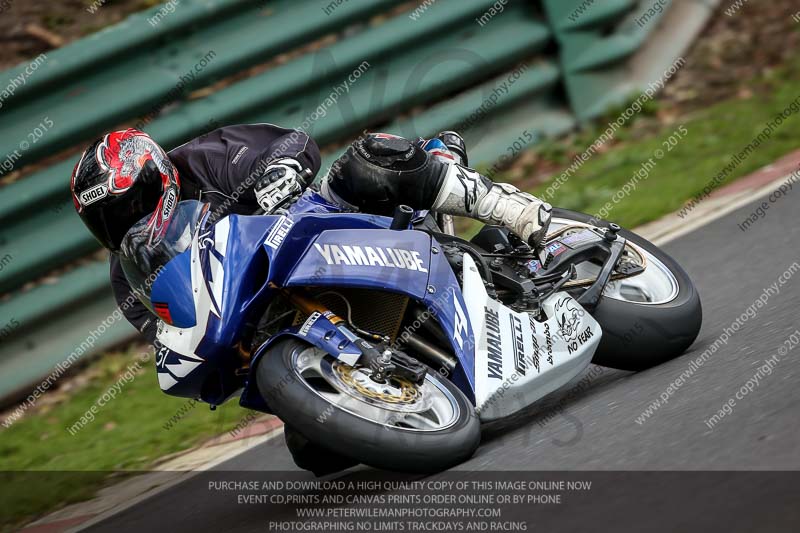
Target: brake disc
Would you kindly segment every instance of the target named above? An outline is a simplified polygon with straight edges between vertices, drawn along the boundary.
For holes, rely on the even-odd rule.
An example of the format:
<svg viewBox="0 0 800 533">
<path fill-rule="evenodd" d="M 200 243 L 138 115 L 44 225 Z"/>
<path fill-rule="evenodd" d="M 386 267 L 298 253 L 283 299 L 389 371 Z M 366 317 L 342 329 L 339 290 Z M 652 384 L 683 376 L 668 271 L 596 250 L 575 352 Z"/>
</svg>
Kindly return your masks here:
<svg viewBox="0 0 800 533">
<path fill-rule="evenodd" d="M 353 367 L 336 361 L 333 366 L 336 375 L 342 384 L 349 388 L 350 392 L 354 391 L 363 397 L 387 403 L 409 405 L 417 403 L 421 400 L 422 394 L 417 385 L 399 376 L 393 376 L 387 379 L 385 383 L 379 383 L 375 381 L 360 367 Z"/>
</svg>

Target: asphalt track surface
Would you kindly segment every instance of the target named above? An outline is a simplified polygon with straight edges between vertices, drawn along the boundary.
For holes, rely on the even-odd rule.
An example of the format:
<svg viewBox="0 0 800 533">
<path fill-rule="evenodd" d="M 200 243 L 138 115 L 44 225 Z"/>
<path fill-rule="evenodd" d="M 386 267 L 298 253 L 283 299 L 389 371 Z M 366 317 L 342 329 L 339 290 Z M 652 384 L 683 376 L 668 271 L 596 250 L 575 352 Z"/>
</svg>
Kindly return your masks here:
<svg viewBox="0 0 800 533">
<path fill-rule="evenodd" d="M 703 327 L 696 343 L 686 355 L 640 374 L 590 367 L 593 379 L 577 393 L 572 385 L 552 394 L 511 419 L 484 432 L 483 443 L 474 457 L 458 469 L 464 471 L 503 471 L 510 477 L 526 471 L 538 471 L 541 479 L 578 470 L 584 475 L 568 479 L 595 479 L 591 495 L 573 499 L 573 504 L 517 510 L 518 518 L 528 519 L 536 512 L 535 525 L 557 531 L 615 530 L 622 531 L 798 531 L 800 507 L 797 503 L 800 462 L 800 431 L 798 427 L 798 399 L 800 395 L 800 346 L 785 353 L 781 348 L 800 326 L 800 270 L 751 318 L 747 319 L 720 349 L 640 425 L 636 420 L 701 353 L 796 262 L 800 265 L 800 230 L 796 192 L 771 205 L 765 216 L 743 233 L 738 226 L 761 203 L 762 198 L 664 246 L 665 250 L 683 265 L 700 290 L 704 312 Z M 181 483 L 88 529 L 92 531 L 268 531 L 268 511 L 258 506 L 238 506 L 228 497 L 210 492 L 202 479 Z M 217 467 L 221 471 L 295 471 L 294 479 L 314 479 L 311 474 L 298 472 L 280 438 L 271 440 Z M 745 397 L 734 398 L 770 356 L 778 355 L 778 362 Z M 711 429 L 704 423 L 732 397 L 736 406 Z M 364 468 L 337 476 L 341 479 L 353 479 L 370 473 Z M 775 473 L 732 474 L 724 471 L 766 471 Z M 609 474 L 595 471 L 627 471 Z"/>
</svg>

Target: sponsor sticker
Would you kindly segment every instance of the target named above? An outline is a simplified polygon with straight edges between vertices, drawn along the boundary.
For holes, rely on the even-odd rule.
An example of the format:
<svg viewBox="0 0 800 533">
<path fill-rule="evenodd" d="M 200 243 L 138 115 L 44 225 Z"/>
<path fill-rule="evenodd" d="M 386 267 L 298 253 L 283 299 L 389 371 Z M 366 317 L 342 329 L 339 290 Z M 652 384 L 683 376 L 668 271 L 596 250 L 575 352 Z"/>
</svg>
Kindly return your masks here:
<svg viewBox="0 0 800 533">
<path fill-rule="evenodd" d="M 313 325 L 322 315 L 320 312 L 314 311 L 309 316 L 303 324 L 300 329 L 299 333 L 303 336 L 307 336 L 310 330 Z"/>
<path fill-rule="evenodd" d="M 293 224 L 292 220 L 285 216 L 282 216 L 281 218 L 271 229 L 264 243 L 274 249 L 278 248 L 285 238 Z"/>
<path fill-rule="evenodd" d="M 567 251 L 567 247 L 560 242 L 557 241 L 546 246 L 546 251 L 550 253 L 555 257 Z"/>
<path fill-rule="evenodd" d="M 488 378 L 498 379 L 502 379 L 503 375 L 502 343 L 499 312 L 485 306 L 487 338 L 488 364 Z"/>
<path fill-rule="evenodd" d="M 555 312 L 559 326 L 560 333 L 564 340 L 568 342 L 575 340 L 578 334 L 578 325 L 581 319 L 580 311 L 573 299 L 569 297 L 565 297 L 557 302 L 555 308 Z"/>
<path fill-rule="evenodd" d="M 162 220 L 168 220 L 170 217 L 175 206 L 177 197 L 176 192 L 174 188 L 169 188 L 166 197 L 164 201 L 162 212 Z"/>
<path fill-rule="evenodd" d="M 511 330 L 513 337 L 513 341 L 512 345 L 515 365 L 515 368 L 518 373 L 524 376 L 526 372 L 526 365 L 524 349 L 524 341 L 522 329 L 522 323 L 518 316 L 513 315 L 509 315 Z"/>
<path fill-rule="evenodd" d="M 599 239 L 596 234 L 588 230 L 584 230 L 582 231 L 578 231 L 560 239 L 560 242 L 574 248 L 578 246 L 587 242 Z"/>
<path fill-rule="evenodd" d="M 526 266 L 529 272 L 533 274 L 537 273 L 541 268 L 541 262 L 538 260 L 533 260 L 527 261 Z"/>
<path fill-rule="evenodd" d="M 328 265 L 365 266 L 376 266 L 388 268 L 398 268 L 425 273 L 429 273 L 419 251 L 401 248 L 369 246 L 324 244 L 314 243 L 314 247 Z"/>
<path fill-rule="evenodd" d="M 578 350 L 579 346 L 581 346 L 594 336 L 593 332 L 591 331 L 591 327 L 587 327 L 586 329 L 578 333 L 575 341 L 568 343 L 567 347 L 570 354 Z"/>
<path fill-rule="evenodd" d="M 79 198 L 82 205 L 85 206 L 91 205 L 93 203 L 100 200 L 108 195 L 108 187 L 104 184 L 99 184 L 87 190 L 80 194 Z"/>
<path fill-rule="evenodd" d="M 529 321 L 531 329 L 532 342 L 533 352 L 531 360 L 538 374 L 540 372 L 540 348 L 536 334 L 536 322 L 535 318 L 531 315 L 529 315 Z"/>
<path fill-rule="evenodd" d="M 553 354 L 553 341 L 549 323 L 544 322 L 544 326 L 545 342 L 547 354 L 547 361 L 551 366 L 554 365 Z"/>
<path fill-rule="evenodd" d="M 568 353 L 573 353 L 594 336 L 590 326 L 584 329 L 579 328 L 582 315 L 576 302 L 572 298 L 566 297 L 557 302 L 555 307 L 560 333 L 567 345 Z"/>
</svg>

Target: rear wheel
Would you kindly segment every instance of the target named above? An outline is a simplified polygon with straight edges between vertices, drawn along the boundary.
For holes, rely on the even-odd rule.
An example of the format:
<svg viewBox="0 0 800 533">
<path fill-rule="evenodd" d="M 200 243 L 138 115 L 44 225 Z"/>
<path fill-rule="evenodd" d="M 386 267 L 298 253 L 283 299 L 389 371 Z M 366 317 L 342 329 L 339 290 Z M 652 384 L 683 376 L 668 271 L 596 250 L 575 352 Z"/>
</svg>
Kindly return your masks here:
<svg viewBox="0 0 800 533">
<path fill-rule="evenodd" d="M 259 390 L 275 413 L 306 438 L 322 447 L 377 468 L 413 472 L 433 472 L 449 468 L 470 458 L 480 442 L 479 422 L 473 406 L 460 390 L 448 380 L 430 371 L 420 387 L 403 379 L 392 378 L 383 383 L 375 383 L 364 370 L 341 363 L 322 350 L 296 339 L 287 339 L 277 342 L 261 360 L 256 372 Z"/>
<path fill-rule="evenodd" d="M 618 234 L 633 244 L 646 261 L 645 272 L 626 278 L 609 282 L 603 293 L 603 297 L 592 314 L 602 327 L 603 334 L 602 339 L 593 359 L 594 364 L 626 370 L 641 370 L 655 366 L 682 354 L 696 339 L 702 323 L 702 310 L 698 292 L 687 274 L 676 261 L 652 243 L 630 231 L 624 229 Z M 605 221 L 597 221 L 587 214 L 561 209 L 554 209 L 551 232 L 575 222 L 603 227 L 607 227 L 609 223 Z M 581 268 L 586 269 L 585 265 L 579 268 L 579 277 L 590 276 L 591 272 L 581 274 Z"/>
</svg>

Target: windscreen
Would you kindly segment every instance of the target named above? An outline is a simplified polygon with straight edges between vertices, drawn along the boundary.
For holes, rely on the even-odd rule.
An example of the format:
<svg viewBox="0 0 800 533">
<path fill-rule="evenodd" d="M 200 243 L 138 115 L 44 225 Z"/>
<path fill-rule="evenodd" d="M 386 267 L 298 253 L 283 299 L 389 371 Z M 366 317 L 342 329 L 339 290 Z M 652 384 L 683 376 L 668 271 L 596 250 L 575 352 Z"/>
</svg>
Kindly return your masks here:
<svg viewBox="0 0 800 533">
<path fill-rule="evenodd" d="M 147 215 L 131 227 L 123 239 L 120 251 L 121 266 L 136 296 L 155 314 L 151 301 L 151 288 L 161 269 L 171 260 L 191 247 L 194 235 L 208 212 L 208 204 L 193 200 L 186 200 L 179 203 L 162 236 L 153 240 L 151 227 L 149 223 L 151 216 Z"/>
</svg>

